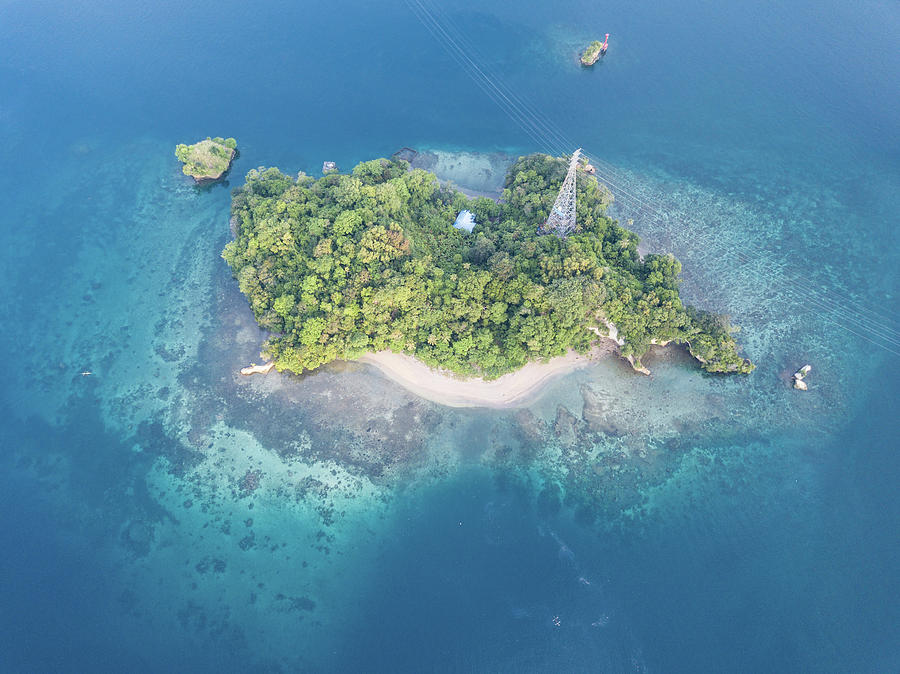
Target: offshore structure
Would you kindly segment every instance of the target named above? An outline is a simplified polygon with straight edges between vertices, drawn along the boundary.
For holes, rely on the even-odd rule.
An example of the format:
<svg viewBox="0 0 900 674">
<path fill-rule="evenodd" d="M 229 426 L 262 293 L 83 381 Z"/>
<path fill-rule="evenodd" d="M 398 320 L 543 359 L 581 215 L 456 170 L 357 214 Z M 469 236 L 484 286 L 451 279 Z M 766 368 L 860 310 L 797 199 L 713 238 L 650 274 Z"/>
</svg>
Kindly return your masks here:
<svg viewBox="0 0 900 674">
<path fill-rule="evenodd" d="M 582 148 L 578 148 L 572 155 L 566 176 L 546 223 L 539 230 L 540 234 L 554 233 L 559 239 L 564 239 L 576 229 L 576 171 Z"/>
</svg>

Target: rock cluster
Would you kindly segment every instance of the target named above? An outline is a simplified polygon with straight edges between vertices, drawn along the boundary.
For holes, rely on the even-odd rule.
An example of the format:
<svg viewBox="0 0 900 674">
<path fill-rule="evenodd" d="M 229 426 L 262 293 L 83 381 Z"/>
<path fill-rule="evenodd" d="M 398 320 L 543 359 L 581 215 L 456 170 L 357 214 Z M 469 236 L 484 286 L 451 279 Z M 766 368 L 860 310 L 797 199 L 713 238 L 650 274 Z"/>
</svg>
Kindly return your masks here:
<svg viewBox="0 0 900 674">
<path fill-rule="evenodd" d="M 793 375 L 793 388 L 804 391 L 808 390 L 807 384 L 804 380 L 805 376 L 810 372 L 811 366 L 807 364 L 804 366 Z"/>
<path fill-rule="evenodd" d="M 240 370 L 240 374 L 247 376 L 258 373 L 262 374 L 266 374 L 272 370 L 275 365 L 274 360 L 262 365 L 250 364 L 252 365 L 245 367 Z"/>
</svg>

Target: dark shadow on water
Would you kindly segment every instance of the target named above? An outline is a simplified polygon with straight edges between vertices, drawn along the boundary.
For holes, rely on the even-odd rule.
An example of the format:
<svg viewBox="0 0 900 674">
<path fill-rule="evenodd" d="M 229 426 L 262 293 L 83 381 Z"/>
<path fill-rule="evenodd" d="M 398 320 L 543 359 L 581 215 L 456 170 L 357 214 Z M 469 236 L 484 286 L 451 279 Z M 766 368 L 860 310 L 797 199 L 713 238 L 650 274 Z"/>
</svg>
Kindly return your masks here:
<svg viewBox="0 0 900 674">
<path fill-rule="evenodd" d="M 860 417 L 824 448 L 813 439 L 790 445 L 784 438 L 759 444 L 759 453 L 774 462 L 782 451 L 789 456 L 779 460 L 777 472 L 769 472 L 764 464 L 752 464 L 743 471 L 732 465 L 727 471 L 734 484 L 726 490 L 694 483 L 685 511 L 649 524 L 643 534 L 619 545 L 608 561 L 631 604 L 634 628 L 656 669 L 672 671 L 896 671 L 900 656 L 896 633 L 900 612 L 897 602 L 884 599 L 900 595 L 900 547 L 897 543 L 900 509 L 895 495 L 900 473 L 896 447 L 900 429 L 894 401 L 900 371 L 894 362 L 881 371 L 886 390 L 875 395 Z"/>
<path fill-rule="evenodd" d="M 500 487 L 485 473 L 474 469 L 450 483 L 439 485 L 407 504 L 408 515 L 385 548 L 375 575 L 380 581 L 368 596 L 359 597 L 360 616 L 351 628 L 355 648 L 330 665 L 341 671 L 570 671 L 632 671 L 629 662 L 639 655 L 623 612 L 606 586 L 601 567 L 585 531 L 570 530 L 572 546 L 584 550 L 561 555 L 555 527 L 572 524 L 539 521 L 528 495 Z M 592 564 L 575 562 L 577 558 L 592 559 Z"/>
<path fill-rule="evenodd" d="M 5 404 L 0 410 L 5 421 L 0 427 L 0 445 L 5 449 L 0 461 L 0 580 L 4 607 L 0 614 L 0 669 L 7 671 L 157 671 L 161 669 L 205 671 L 228 665 L 237 652 L 220 643 L 213 649 L 191 641 L 191 637 L 155 633 L 137 615 L 176 608 L 142 605 L 123 583 L 122 569 L 129 561 L 146 554 L 161 521 L 176 521 L 148 492 L 145 477 L 152 462 L 163 456 L 147 443 L 144 451 L 134 451 L 138 438 L 117 436 L 109 432 L 99 417 L 99 403 L 89 389 L 69 401 L 62 425 L 52 427 L 38 417 L 20 421 Z M 156 450 L 162 450 L 171 439 L 156 438 Z"/>
</svg>

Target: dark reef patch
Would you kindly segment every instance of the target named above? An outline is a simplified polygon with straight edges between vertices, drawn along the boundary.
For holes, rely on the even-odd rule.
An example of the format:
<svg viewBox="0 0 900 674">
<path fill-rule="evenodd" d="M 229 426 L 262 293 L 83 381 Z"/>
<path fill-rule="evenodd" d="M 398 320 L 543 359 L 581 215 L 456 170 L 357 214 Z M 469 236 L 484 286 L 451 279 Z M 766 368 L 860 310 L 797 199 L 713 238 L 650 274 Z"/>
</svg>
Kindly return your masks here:
<svg viewBox="0 0 900 674">
<path fill-rule="evenodd" d="M 280 593 L 275 596 L 275 600 L 279 602 L 280 610 L 289 612 L 302 611 L 314 611 L 317 603 L 305 596 L 287 596 Z"/>
<path fill-rule="evenodd" d="M 188 437 L 191 446 L 201 450 L 209 443 L 211 425 L 219 421 L 252 434 L 262 445 L 284 459 L 301 456 L 306 460 L 335 461 L 346 469 L 384 485 L 407 479 L 421 466 L 427 455 L 427 441 L 444 421 L 445 415 L 437 406 L 404 393 L 389 399 L 373 388 L 375 380 L 362 382 L 344 377 L 342 370 L 356 371 L 359 366 L 337 363 L 311 375 L 271 374 L 266 376 L 282 378 L 277 386 L 264 392 L 251 385 L 252 379 L 235 379 L 233 374 L 245 360 L 256 358 L 240 336 L 250 334 L 263 338 L 244 299 L 236 289 L 228 271 L 223 266 L 215 276 L 211 302 L 216 319 L 204 328 L 197 359 L 188 363 L 179 374 L 179 381 L 191 394 Z M 178 444 L 168 445 L 158 424 L 142 428 L 141 436 L 154 441 L 155 451 L 167 456 L 174 467 L 190 468 L 194 451 Z M 249 495 L 257 488 L 262 475 L 249 471 L 240 481 L 240 494 Z"/>
<path fill-rule="evenodd" d="M 239 480 L 239 489 L 242 497 L 251 495 L 259 488 L 261 478 L 263 474 L 261 470 L 247 470 L 243 477 Z"/>
<path fill-rule="evenodd" d="M 157 421 L 144 421 L 139 426 L 134 439 L 148 456 L 165 458 L 170 471 L 175 475 L 182 476 L 192 468 L 201 460 L 202 456 L 198 451 L 188 448 L 183 442 L 170 436 L 161 422 Z"/>
<path fill-rule="evenodd" d="M 0 425 L 0 443 L 6 449 L 0 458 L 8 474 L 15 470 L 22 482 L 34 484 L 58 496 L 52 501 L 59 504 L 58 519 L 61 526 L 80 530 L 90 541 L 118 543 L 135 555 L 146 555 L 154 541 L 155 524 L 173 518 L 148 491 L 145 478 L 155 457 L 152 453 L 132 451 L 138 441 L 137 436 L 121 437 L 110 431 L 100 417 L 100 402 L 89 389 L 68 399 L 59 425 L 51 425 L 38 416 L 19 421 L 12 410 L 3 410 L 4 424 Z"/>
</svg>

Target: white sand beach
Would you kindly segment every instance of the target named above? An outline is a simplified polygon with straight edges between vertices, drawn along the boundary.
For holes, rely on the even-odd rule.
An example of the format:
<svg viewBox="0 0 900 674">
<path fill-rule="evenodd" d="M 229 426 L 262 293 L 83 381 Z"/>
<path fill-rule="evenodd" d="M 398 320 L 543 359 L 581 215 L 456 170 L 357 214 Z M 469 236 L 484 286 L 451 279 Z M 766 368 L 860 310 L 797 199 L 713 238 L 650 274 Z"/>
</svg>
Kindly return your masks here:
<svg viewBox="0 0 900 674">
<path fill-rule="evenodd" d="M 563 356 L 553 358 L 544 363 L 530 362 L 517 371 L 502 376 L 494 380 L 486 380 L 478 378 L 462 379 L 446 371 L 435 370 L 412 356 L 385 351 L 365 354 L 359 360 L 375 367 L 387 377 L 421 397 L 451 407 L 473 407 L 510 408 L 524 405 L 536 398 L 547 382 L 584 367 L 613 352 L 615 348 L 614 344 L 605 340 L 602 344 L 595 346 L 589 354 L 582 355 L 572 351 Z"/>
</svg>

